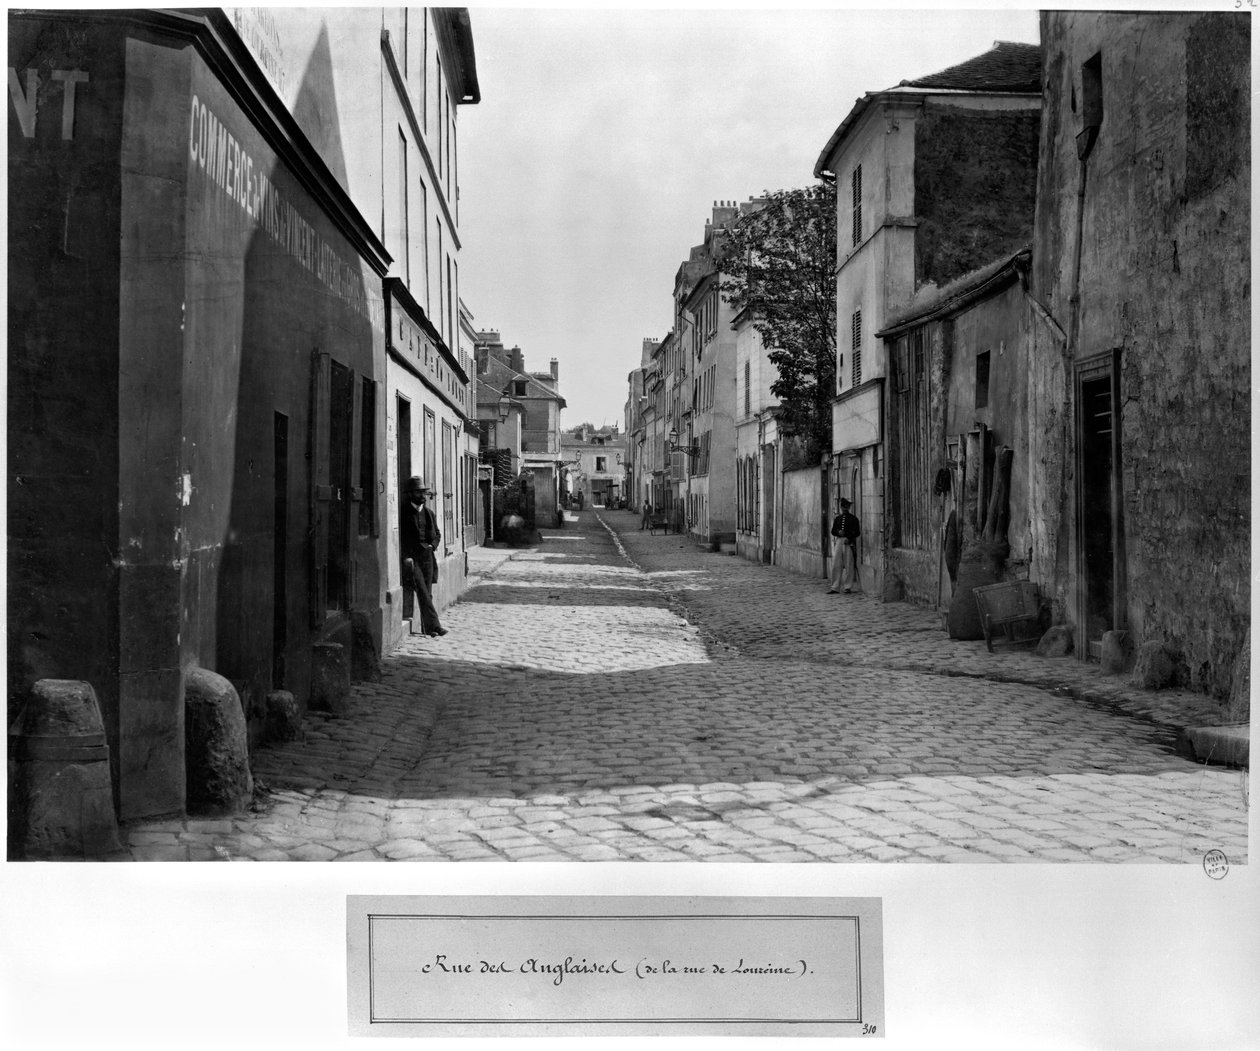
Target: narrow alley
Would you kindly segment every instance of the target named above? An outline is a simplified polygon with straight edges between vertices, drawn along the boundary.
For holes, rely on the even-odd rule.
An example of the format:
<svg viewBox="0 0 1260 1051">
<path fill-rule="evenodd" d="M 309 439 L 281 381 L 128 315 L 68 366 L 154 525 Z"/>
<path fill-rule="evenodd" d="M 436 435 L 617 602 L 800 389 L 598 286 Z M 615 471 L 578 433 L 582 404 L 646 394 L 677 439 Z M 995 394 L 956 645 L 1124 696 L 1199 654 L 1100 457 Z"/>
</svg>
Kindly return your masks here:
<svg viewBox="0 0 1260 1051">
<path fill-rule="evenodd" d="M 586 510 L 531 550 L 477 549 L 469 591 L 445 613 L 446 638 L 413 637 L 385 660 L 382 682 L 358 684 L 345 717 L 308 716 L 304 741 L 260 749 L 252 760 L 260 789 L 253 813 L 231 818 L 147 822 L 127 828 L 129 857 L 138 860 L 249 860 L 1143 862 L 1198 862 L 1212 848 L 1246 861 L 1247 789 L 1243 771 L 1194 763 L 1176 753 L 1176 729 L 1194 723 L 1203 698 L 1180 692 L 1142 693 L 1073 660 L 987 653 L 983 643 L 950 641 L 928 611 L 860 596 L 827 595 L 825 582 L 703 550 L 678 535 L 642 532 L 629 511 Z"/>
</svg>

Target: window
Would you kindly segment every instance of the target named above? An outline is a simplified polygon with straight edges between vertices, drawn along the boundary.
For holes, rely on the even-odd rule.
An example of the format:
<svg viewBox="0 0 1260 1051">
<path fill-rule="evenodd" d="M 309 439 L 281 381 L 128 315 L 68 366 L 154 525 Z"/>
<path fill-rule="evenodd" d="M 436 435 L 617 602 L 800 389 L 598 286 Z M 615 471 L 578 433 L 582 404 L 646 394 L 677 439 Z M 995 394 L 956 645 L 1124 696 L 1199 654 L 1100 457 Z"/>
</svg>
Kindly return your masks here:
<svg viewBox="0 0 1260 1051">
<path fill-rule="evenodd" d="M 851 371 L 851 386 L 856 386 L 861 383 L 862 372 L 861 361 L 862 323 L 861 309 L 852 313 L 851 322 Z"/>
<path fill-rule="evenodd" d="M 1082 127 L 1097 127 L 1101 124 L 1103 116 L 1103 91 L 1101 54 L 1100 51 L 1082 65 Z"/>
<path fill-rule="evenodd" d="M 410 288 L 410 248 L 409 225 L 407 139 L 400 126 L 398 132 L 398 171 L 399 187 L 398 191 L 399 207 L 401 261 L 404 281 Z"/>
<path fill-rule="evenodd" d="M 851 179 L 852 213 L 852 243 L 855 247 L 860 244 L 862 231 L 862 170 L 860 164 L 853 171 Z"/>
<path fill-rule="evenodd" d="M 608 459 L 604 456 L 595 456 L 595 473 L 605 473 L 607 469 L 606 463 Z"/>
<path fill-rule="evenodd" d="M 513 384 L 513 391 L 515 396 L 522 397 L 526 395 L 527 381 L 523 380 L 516 380 Z"/>
<path fill-rule="evenodd" d="M 750 361 L 746 360 L 744 364 L 744 414 L 747 415 L 751 414 L 750 378 L 751 372 L 751 366 Z"/>
<path fill-rule="evenodd" d="M 438 242 L 438 259 L 439 281 L 438 296 L 439 308 L 438 329 L 439 333 L 445 333 L 445 303 L 444 270 L 442 264 L 444 256 L 444 245 L 441 220 L 437 220 Z"/>
<path fill-rule="evenodd" d="M 976 356 L 975 371 L 975 409 L 986 407 L 988 403 L 989 385 L 990 353 L 986 351 Z"/>
<path fill-rule="evenodd" d="M 427 187 L 422 179 L 419 184 L 420 192 L 421 214 L 421 224 L 422 236 L 420 250 L 423 263 L 423 280 L 424 284 L 423 299 L 426 314 L 431 313 L 430 292 L 430 274 L 428 250 L 427 201 Z"/>
</svg>

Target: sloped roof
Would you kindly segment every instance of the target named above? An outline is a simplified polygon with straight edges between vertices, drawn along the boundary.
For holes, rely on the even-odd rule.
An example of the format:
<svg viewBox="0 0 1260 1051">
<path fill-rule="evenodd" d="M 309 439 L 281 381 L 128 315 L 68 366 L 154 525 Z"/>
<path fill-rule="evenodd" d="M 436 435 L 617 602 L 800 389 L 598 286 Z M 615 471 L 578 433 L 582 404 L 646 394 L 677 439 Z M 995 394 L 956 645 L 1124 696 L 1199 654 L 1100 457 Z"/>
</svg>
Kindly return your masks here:
<svg viewBox="0 0 1260 1051">
<path fill-rule="evenodd" d="M 1040 45 L 997 40 L 991 50 L 957 65 L 917 79 L 901 81 L 899 86 L 977 91 L 1018 92 L 1035 92 L 1040 90 L 1041 57 L 1042 51 Z"/>
<path fill-rule="evenodd" d="M 875 334 L 879 338 L 886 338 L 906 328 L 940 315 L 947 315 L 1000 290 L 1017 277 L 1020 270 L 1027 268 L 1031 257 L 1031 245 L 1025 245 L 1019 249 L 961 276 L 941 287 L 929 284 L 921 287 L 908 306 L 888 319 L 883 328 Z"/>
<path fill-rule="evenodd" d="M 497 404 L 500 394 L 510 382 L 523 381 L 527 383 L 526 394 L 517 396 L 532 399 L 543 399 L 556 401 L 564 408 L 567 404 L 566 400 L 555 391 L 550 389 L 528 373 L 519 373 L 491 355 L 486 361 L 486 370 L 479 378 L 477 403 L 480 405 Z"/>
<path fill-rule="evenodd" d="M 822 149 L 813 171 L 815 178 L 822 178 L 831 154 L 856 124 L 873 100 L 898 93 L 926 96 L 936 92 L 958 92 L 1041 95 L 1041 45 L 997 41 L 989 51 L 945 70 L 913 80 L 903 80 L 895 87 L 868 93 L 858 99 Z"/>
</svg>

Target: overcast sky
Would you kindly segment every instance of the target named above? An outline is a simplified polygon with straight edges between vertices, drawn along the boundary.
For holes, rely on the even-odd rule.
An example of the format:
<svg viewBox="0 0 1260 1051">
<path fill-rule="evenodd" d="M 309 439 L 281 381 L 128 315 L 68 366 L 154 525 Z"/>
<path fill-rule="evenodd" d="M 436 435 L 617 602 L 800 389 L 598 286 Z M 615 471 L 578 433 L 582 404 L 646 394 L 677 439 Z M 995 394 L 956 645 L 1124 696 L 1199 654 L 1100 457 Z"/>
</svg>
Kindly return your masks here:
<svg viewBox="0 0 1260 1051">
<path fill-rule="evenodd" d="M 459 290 L 479 329 L 498 329 L 507 346 L 521 345 L 529 371 L 545 371 L 552 356 L 559 360 L 564 426 L 623 421 L 627 373 L 638 366 L 643 337 L 662 338 L 670 325 L 674 272 L 702 237 L 713 203 L 811 183 L 813 167 L 828 138 L 862 94 L 946 68 L 988 50 L 996 40 L 1038 41 L 1037 9 L 865 11 L 835 10 L 779 11 L 721 8 L 666 11 L 472 7 L 470 11 L 482 102 L 459 109 L 462 261 Z"/>
</svg>

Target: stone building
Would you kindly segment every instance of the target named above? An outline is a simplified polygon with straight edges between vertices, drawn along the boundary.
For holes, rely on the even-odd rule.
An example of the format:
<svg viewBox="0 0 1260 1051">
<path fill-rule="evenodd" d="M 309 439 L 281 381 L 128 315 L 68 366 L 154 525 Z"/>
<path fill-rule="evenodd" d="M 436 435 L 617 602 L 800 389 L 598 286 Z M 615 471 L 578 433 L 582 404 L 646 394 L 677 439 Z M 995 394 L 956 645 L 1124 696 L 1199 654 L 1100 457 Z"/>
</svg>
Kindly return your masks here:
<svg viewBox="0 0 1260 1051">
<path fill-rule="evenodd" d="M 402 62 L 407 90 L 390 94 L 403 108 L 422 92 L 431 100 L 421 135 L 453 142 L 453 107 L 478 97 L 466 13 L 458 9 L 324 13 L 310 8 L 197 11 L 30 11 L 9 15 L 9 700 L 43 678 L 86 680 L 100 697 L 119 817 L 125 820 L 182 811 L 186 800 L 184 684 L 194 669 L 215 672 L 235 686 L 254 737 L 260 731 L 265 697 L 279 688 L 310 704 L 316 680 L 327 685 L 387 645 L 397 613 L 393 523 L 386 277 L 414 322 L 429 310 L 399 262 L 403 236 L 384 201 L 395 199 L 380 168 L 381 145 L 399 132 L 383 126 L 382 87 L 402 41 L 424 40 L 425 74 Z M 424 331 L 450 350 L 452 328 L 437 314 Z M 340 646 L 335 668 L 316 666 Z M 446 273 L 445 246 L 430 261 Z"/>
<path fill-rule="evenodd" d="M 1030 286 L 1038 306 L 1029 361 L 1030 456 L 1042 468 L 1031 491 L 1032 577 L 1049 583 L 1057 614 L 1075 628 L 1078 656 L 1096 655 L 1105 631 L 1125 631 L 1131 643 L 1163 643 L 1179 663 L 1179 680 L 1221 696 L 1243 687 L 1249 642 L 1251 374 L 1250 367 L 1250 20 L 1246 14 L 1169 12 L 1042 14 L 1046 88 Z"/>
<path fill-rule="evenodd" d="M 372 217 L 392 261 L 388 273 L 385 375 L 375 397 L 382 402 L 385 431 L 383 521 L 374 526 L 385 543 L 383 568 L 388 595 L 379 629 L 386 651 L 409 629 L 397 546 L 402 488 L 407 477 L 418 473 L 434 491 L 430 504 L 443 535 L 434 598 L 440 608 L 454 599 L 463 588 L 470 493 L 465 482 L 478 449 L 471 359 L 461 354 L 459 336 L 459 282 L 458 115 L 460 107 L 479 102 L 480 94 L 468 12 L 462 8 L 234 8 L 232 10 L 237 29 L 312 144 L 338 158 L 333 173 L 365 215 Z M 318 95 L 299 102 L 292 85 L 317 69 Z"/>
<path fill-rule="evenodd" d="M 479 332 L 476 350 L 478 386 L 478 410 L 483 458 L 487 449 L 512 448 L 512 476 L 528 471 L 532 484 L 535 520 L 540 528 L 555 525 L 559 508 L 561 453 L 561 412 L 567 402 L 559 393 L 559 368 L 557 359 L 551 359 L 548 372 L 527 372 L 521 347 L 505 348 L 498 331 Z"/>
<path fill-rule="evenodd" d="M 627 443 L 626 464 L 625 498 L 630 509 L 640 512 L 645 502 L 651 502 L 649 493 L 651 470 L 647 465 L 650 461 L 646 454 L 649 404 L 645 382 L 654 356 L 662 341 L 644 337 L 641 347 L 640 364 L 627 375 L 628 393 L 623 424 Z"/>
<path fill-rule="evenodd" d="M 949 69 L 868 94 L 859 99 L 824 146 L 813 175 L 837 180 L 837 395 L 833 404 L 831 514 L 840 496 L 848 496 L 863 525 L 858 557 L 862 589 L 882 594 L 887 543 L 884 516 L 886 362 L 875 336 L 924 284 L 943 285 L 1031 240 L 1041 92 L 1039 47 L 1000 41 L 988 52 Z"/>
<path fill-rule="evenodd" d="M 782 503 L 780 470 L 778 400 L 770 391 L 778 373 L 748 310 L 742 310 L 731 319 L 735 342 L 736 506 L 736 550 L 743 557 L 769 564 L 775 562 L 777 513 Z"/>
<path fill-rule="evenodd" d="M 1029 495 L 1036 466 L 1029 458 L 1028 375 L 1029 309 L 1024 289 L 1031 250 L 1024 248 L 941 287 L 926 286 L 907 309 L 893 316 L 876 336 L 884 341 L 888 390 L 886 426 L 886 522 L 889 582 L 910 602 L 949 606 L 962 552 L 987 536 L 988 550 L 1006 550 L 986 583 L 998 577 L 1028 578 L 1032 543 Z M 1002 449 L 1011 451 L 1004 471 Z"/>
<path fill-rule="evenodd" d="M 589 427 L 582 427 L 562 436 L 562 455 L 568 480 L 564 493 L 572 502 L 580 491 L 583 506 L 614 506 L 627 499 L 627 436 L 615 425 L 610 428 L 593 429 Z"/>
<path fill-rule="evenodd" d="M 732 323 L 735 311 L 723 296 L 721 264 L 727 225 L 749 211 L 761 207 L 761 202 L 715 201 L 702 243 L 692 249 L 689 260 L 680 267 L 675 282 L 675 331 L 682 355 L 678 381 L 690 380 L 690 392 L 675 415 L 678 448 L 672 452 L 685 463 L 687 482 L 685 505 L 689 533 L 705 543 L 736 543 L 736 333 Z"/>
</svg>

